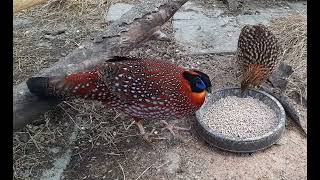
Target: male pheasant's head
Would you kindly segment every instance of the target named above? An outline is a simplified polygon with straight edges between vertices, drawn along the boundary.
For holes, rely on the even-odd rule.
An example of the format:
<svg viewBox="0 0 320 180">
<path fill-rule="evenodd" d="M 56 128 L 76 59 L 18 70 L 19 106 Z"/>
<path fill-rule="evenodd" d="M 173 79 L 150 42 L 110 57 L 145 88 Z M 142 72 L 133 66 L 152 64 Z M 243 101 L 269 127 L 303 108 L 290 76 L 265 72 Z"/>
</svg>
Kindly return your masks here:
<svg viewBox="0 0 320 180">
<path fill-rule="evenodd" d="M 193 93 L 200 93 L 207 92 L 211 93 L 211 89 L 212 85 L 210 79 L 208 75 L 200 71 L 196 70 L 190 70 L 183 72 L 183 75 L 186 80 L 187 80 L 190 86 Z"/>
<path fill-rule="evenodd" d="M 184 71 L 183 74 L 184 79 L 188 82 L 188 86 L 189 88 L 188 90 L 191 101 L 197 105 L 201 106 L 203 103 L 207 94 L 207 93 L 211 93 L 212 84 L 208 75 L 200 71 L 196 70 L 187 70 L 189 71 Z"/>
</svg>

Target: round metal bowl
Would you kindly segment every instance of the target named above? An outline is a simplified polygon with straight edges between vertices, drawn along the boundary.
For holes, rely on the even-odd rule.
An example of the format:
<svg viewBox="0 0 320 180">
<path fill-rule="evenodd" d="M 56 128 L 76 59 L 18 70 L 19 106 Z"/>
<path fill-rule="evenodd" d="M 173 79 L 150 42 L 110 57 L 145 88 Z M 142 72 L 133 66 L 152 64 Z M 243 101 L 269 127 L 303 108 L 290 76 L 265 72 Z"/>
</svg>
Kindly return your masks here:
<svg viewBox="0 0 320 180">
<path fill-rule="evenodd" d="M 257 90 L 249 90 L 245 96 L 249 96 L 258 99 L 268 105 L 272 110 L 276 112 L 278 122 L 277 126 L 269 132 L 261 136 L 251 138 L 243 139 L 239 139 L 227 137 L 225 135 L 215 131 L 203 122 L 203 116 L 209 107 L 213 105 L 218 100 L 228 96 L 235 96 L 240 97 L 241 88 L 230 88 L 214 92 L 208 95 L 205 102 L 201 108 L 196 112 L 196 119 L 195 128 L 198 133 L 205 141 L 211 145 L 224 150 L 233 152 L 237 152 L 246 153 L 253 152 L 267 148 L 271 146 L 279 140 L 284 132 L 286 115 L 284 109 L 278 100 L 269 94 L 265 92 Z"/>
</svg>

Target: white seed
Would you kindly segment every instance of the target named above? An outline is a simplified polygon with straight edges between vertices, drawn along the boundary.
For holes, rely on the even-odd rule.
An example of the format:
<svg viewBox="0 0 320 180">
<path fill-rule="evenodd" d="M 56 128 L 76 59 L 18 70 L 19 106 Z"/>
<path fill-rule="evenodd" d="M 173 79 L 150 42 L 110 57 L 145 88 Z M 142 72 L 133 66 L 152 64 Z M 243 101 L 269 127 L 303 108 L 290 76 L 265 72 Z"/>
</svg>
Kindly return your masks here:
<svg viewBox="0 0 320 180">
<path fill-rule="evenodd" d="M 255 137 L 260 136 L 266 133 L 275 127 L 277 123 L 277 118 L 276 113 L 265 104 L 261 101 L 258 100 L 251 97 L 243 98 L 233 96 L 229 96 L 214 103 L 208 110 L 204 115 L 204 122 L 214 130 L 232 138 L 238 138 L 242 139 Z"/>
</svg>

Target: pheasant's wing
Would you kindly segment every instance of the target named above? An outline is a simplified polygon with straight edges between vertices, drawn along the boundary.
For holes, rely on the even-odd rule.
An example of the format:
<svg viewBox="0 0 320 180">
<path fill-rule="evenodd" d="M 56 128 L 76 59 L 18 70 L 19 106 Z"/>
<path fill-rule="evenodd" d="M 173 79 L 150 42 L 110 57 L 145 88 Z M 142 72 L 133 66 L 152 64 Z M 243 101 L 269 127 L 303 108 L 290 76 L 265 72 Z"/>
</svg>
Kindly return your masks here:
<svg viewBox="0 0 320 180">
<path fill-rule="evenodd" d="M 168 62 L 161 60 L 155 60 L 133 59 L 127 58 L 123 61 L 119 59 L 115 61 L 110 61 L 106 63 L 101 73 L 101 77 L 105 84 L 109 89 L 112 93 L 120 99 L 127 102 L 137 102 L 141 101 L 149 103 L 153 103 L 153 100 L 157 100 L 169 98 L 170 94 L 171 94 L 177 90 L 179 86 L 179 79 L 183 70 L 182 68 L 179 68 Z"/>
</svg>

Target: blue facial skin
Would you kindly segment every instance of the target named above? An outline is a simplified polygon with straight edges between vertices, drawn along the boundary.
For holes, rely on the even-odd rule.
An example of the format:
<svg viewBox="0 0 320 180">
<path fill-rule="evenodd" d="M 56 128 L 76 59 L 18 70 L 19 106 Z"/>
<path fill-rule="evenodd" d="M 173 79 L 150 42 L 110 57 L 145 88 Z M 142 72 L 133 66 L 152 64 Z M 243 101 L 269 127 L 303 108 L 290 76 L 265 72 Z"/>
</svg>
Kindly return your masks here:
<svg viewBox="0 0 320 180">
<path fill-rule="evenodd" d="M 195 92 L 204 92 L 202 91 L 206 90 L 207 86 L 206 85 L 201 78 L 197 77 L 192 80 L 193 81 L 192 86 L 192 91 Z"/>
<path fill-rule="evenodd" d="M 196 83 L 196 88 L 202 91 L 206 89 L 206 86 L 204 82 L 199 78 L 196 79 L 198 79 Z"/>
<path fill-rule="evenodd" d="M 200 92 L 207 91 L 209 93 L 211 93 L 211 86 L 212 88 L 211 82 L 208 76 L 205 74 L 199 71 L 194 71 L 196 72 L 200 74 L 201 75 L 196 75 L 191 73 L 187 71 L 183 72 L 183 77 L 189 82 L 192 92 L 197 92 L 202 93 Z"/>
</svg>

